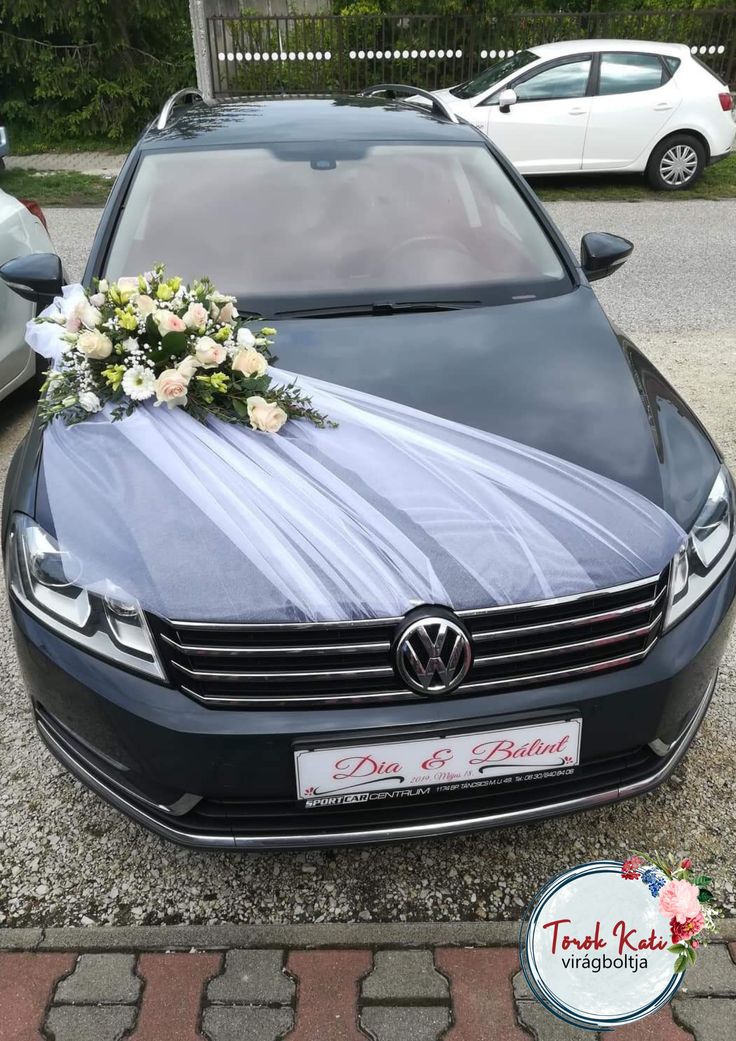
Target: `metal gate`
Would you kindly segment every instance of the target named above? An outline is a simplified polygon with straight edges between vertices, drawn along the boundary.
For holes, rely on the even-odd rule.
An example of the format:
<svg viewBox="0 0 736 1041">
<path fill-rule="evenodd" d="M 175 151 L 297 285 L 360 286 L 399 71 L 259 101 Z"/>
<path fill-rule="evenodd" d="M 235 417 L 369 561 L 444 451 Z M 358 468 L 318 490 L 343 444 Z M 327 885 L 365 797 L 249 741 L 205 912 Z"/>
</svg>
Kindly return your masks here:
<svg viewBox="0 0 736 1041">
<path fill-rule="evenodd" d="M 402 82 L 433 89 L 470 79 L 496 57 L 502 57 L 532 45 L 565 39 L 606 38 L 645 39 L 684 43 L 736 89 L 736 9 L 705 10 L 483 15 L 314 15 L 269 17 L 239 16 L 212 16 L 207 19 L 208 57 L 213 95 L 241 95 L 353 93 L 375 82 Z"/>
</svg>

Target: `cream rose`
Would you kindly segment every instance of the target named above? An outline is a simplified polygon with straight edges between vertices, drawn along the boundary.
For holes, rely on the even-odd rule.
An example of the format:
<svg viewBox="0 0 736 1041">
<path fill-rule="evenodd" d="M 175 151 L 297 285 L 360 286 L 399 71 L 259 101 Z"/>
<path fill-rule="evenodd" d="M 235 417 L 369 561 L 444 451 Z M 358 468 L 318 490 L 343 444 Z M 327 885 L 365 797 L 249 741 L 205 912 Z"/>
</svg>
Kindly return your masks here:
<svg viewBox="0 0 736 1041">
<path fill-rule="evenodd" d="M 118 279 L 116 283 L 118 289 L 121 294 L 127 294 L 138 293 L 139 288 L 138 276 L 125 276 Z"/>
<path fill-rule="evenodd" d="M 186 326 L 183 320 L 168 310 L 161 309 L 153 312 L 153 318 L 162 336 L 170 332 L 181 332 L 186 331 Z"/>
<path fill-rule="evenodd" d="M 139 294 L 134 297 L 133 302 L 134 307 L 138 310 L 140 314 L 147 315 L 154 313 L 157 309 L 157 305 L 151 297 L 145 294 Z"/>
<path fill-rule="evenodd" d="M 200 364 L 196 357 L 189 355 L 182 360 L 177 366 L 177 370 L 189 381 L 194 375 Z"/>
<path fill-rule="evenodd" d="M 96 330 L 89 330 L 80 334 L 77 340 L 76 345 L 77 349 L 91 359 L 101 360 L 109 357 L 112 352 L 113 347 L 111 339 L 106 335 Z"/>
<path fill-rule="evenodd" d="M 232 301 L 228 301 L 221 309 L 219 315 L 219 321 L 223 323 L 230 323 L 237 315 L 237 311 Z"/>
<path fill-rule="evenodd" d="M 241 327 L 238 331 L 237 336 L 237 344 L 242 348 L 250 348 L 255 347 L 256 339 L 251 330 L 245 327 Z"/>
<path fill-rule="evenodd" d="M 188 328 L 197 330 L 201 329 L 206 325 L 208 318 L 208 311 L 202 304 L 194 302 L 188 306 L 187 310 L 183 316 L 183 320 Z"/>
<path fill-rule="evenodd" d="M 84 325 L 87 329 L 92 329 L 100 324 L 102 317 L 101 312 L 95 307 L 85 298 L 77 302 L 73 307 L 69 314 L 66 325 L 67 331 L 78 331 Z"/>
<path fill-rule="evenodd" d="M 264 375 L 267 371 L 268 367 L 268 363 L 265 357 L 258 351 L 253 348 L 248 348 L 239 351 L 233 360 L 232 367 L 233 371 L 239 372 L 248 377 Z"/>
<path fill-rule="evenodd" d="M 188 379 L 176 369 L 169 369 L 164 371 L 157 377 L 155 391 L 157 400 L 155 405 L 167 404 L 169 408 L 186 405 L 187 399 Z"/>
<path fill-rule="evenodd" d="M 98 308 L 102 306 L 105 302 L 105 293 L 99 292 L 90 296 L 89 301 L 92 306 Z"/>
<path fill-rule="evenodd" d="M 259 396 L 250 396 L 246 402 L 251 427 L 255 430 L 272 433 L 277 433 L 288 419 L 287 413 L 274 402 L 269 402 Z"/>
<path fill-rule="evenodd" d="M 202 336 L 196 341 L 195 348 L 195 355 L 197 360 L 205 369 L 214 368 L 222 364 L 227 355 L 226 349 L 209 336 Z"/>
</svg>

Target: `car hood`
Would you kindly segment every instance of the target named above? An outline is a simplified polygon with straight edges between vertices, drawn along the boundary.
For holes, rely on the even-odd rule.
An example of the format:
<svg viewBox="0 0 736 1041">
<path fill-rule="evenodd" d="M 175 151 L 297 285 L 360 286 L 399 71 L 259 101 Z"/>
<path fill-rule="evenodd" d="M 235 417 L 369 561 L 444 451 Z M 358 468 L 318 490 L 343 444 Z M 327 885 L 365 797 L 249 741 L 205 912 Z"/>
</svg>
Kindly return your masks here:
<svg viewBox="0 0 736 1041">
<path fill-rule="evenodd" d="M 684 529 L 690 527 L 716 475 L 720 461 L 705 431 L 681 398 L 630 340 L 613 329 L 589 286 L 582 286 L 561 296 L 536 301 L 442 312 L 382 316 L 275 321 L 278 331 L 275 349 L 280 367 L 385 398 L 540 449 L 625 484 L 667 511 Z"/>
</svg>

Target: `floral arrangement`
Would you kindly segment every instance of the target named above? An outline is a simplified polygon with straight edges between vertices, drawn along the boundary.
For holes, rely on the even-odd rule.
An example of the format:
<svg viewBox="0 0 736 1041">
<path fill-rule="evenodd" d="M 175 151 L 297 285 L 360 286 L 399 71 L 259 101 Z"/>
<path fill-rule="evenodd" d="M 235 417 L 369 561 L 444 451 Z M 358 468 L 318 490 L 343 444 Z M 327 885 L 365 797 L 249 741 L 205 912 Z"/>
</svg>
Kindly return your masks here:
<svg viewBox="0 0 736 1041">
<path fill-rule="evenodd" d="M 695 871 L 692 860 L 688 857 L 681 860 L 679 864 L 671 863 L 658 855 L 637 854 L 622 862 L 622 878 L 630 880 L 638 880 L 647 886 L 652 896 L 657 899 L 660 911 L 669 917 L 672 944 L 667 950 L 676 956 L 674 972 L 683 972 L 688 965 L 695 963 L 697 950 L 703 941 L 701 937 L 702 931 L 715 929 L 714 921 L 720 912 L 713 906 L 712 879 Z"/>
<path fill-rule="evenodd" d="M 40 418 L 44 425 L 59 417 L 68 425 L 77 424 L 110 404 L 113 421 L 128 416 L 145 403 L 183 409 L 202 422 L 212 415 L 226 422 L 248 424 L 253 430 L 276 433 L 288 419 L 305 419 L 321 427 L 332 425 L 293 384 L 286 386 L 273 383 L 268 371 L 276 329 L 264 328 L 254 335 L 238 314 L 235 298 L 218 292 L 206 277 L 186 286 L 180 277 L 166 278 L 163 264 L 140 276 L 96 281 L 94 293 L 87 291 L 69 310 L 35 320 L 64 326 L 62 360 L 48 372 L 39 406 Z"/>
</svg>

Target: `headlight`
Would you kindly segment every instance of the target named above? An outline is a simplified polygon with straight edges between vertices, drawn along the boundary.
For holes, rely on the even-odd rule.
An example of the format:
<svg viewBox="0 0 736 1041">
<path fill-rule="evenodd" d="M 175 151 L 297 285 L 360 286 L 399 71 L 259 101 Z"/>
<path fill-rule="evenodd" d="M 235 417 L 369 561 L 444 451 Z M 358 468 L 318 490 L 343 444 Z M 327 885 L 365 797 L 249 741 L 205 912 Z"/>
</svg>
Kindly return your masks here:
<svg viewBox="0 0 736 1041">
<path fill-rule="evenodd" d="M 733 559 L 736 548 L 736 534 L 734 530 L 734 486 L 727 468 L 722 466 L 703 507 L 688 536 L 687 542 L 674 558 L 671 567 L 667 609 L 663 628 L 668 629 L 677 622 L 697 604 L 720 578 Z"/>
<path fill-rule="evenodd" d="M 42 527 L 25 515 L 16 514 L 12 521 L 7 548 L 7 578 L 9 589 L 26 610 L 49 628 L 88 651 L 123 666 L 161 679 L 165 678 L 145 617 L 137 601 L 110 583 L 102 591 L 94 592 L 79 585 L 84 564 L 64 550 Z"/>
</svg>

